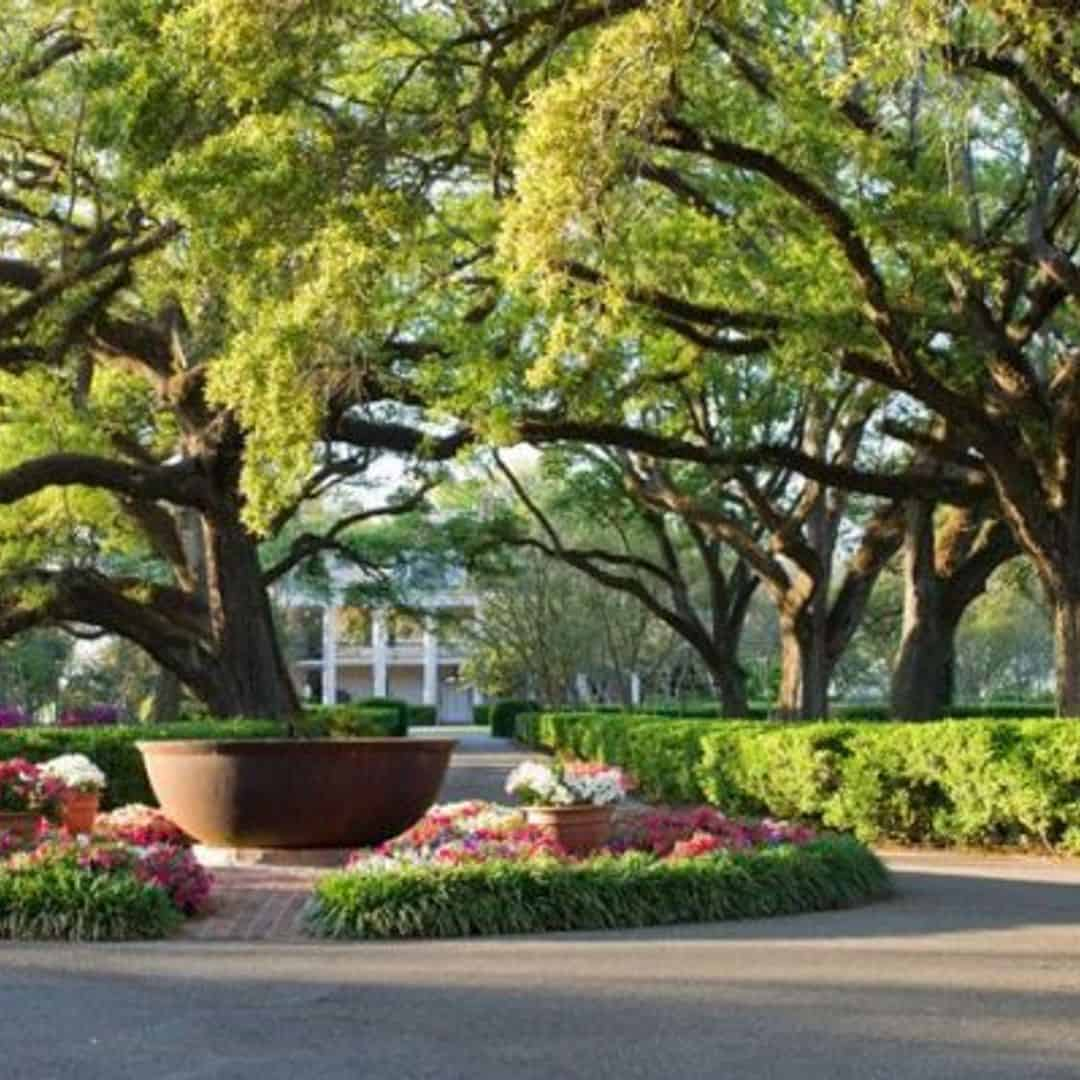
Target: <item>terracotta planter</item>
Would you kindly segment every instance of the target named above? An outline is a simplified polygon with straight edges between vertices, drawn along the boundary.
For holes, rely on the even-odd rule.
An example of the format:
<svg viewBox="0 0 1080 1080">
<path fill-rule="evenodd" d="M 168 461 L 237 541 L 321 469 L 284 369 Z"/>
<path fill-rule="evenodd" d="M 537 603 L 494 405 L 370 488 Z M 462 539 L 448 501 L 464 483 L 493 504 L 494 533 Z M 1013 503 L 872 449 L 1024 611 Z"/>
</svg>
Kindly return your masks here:
<svg viewBox="0 0 1080 1080">
<path fill-rule="evenodd" d="M 62 815 L 62 824 L 70 833 L 89 833 L 93 831 L 94 822 L 98 812 L 100 797 L 99 793 L 95 791 L 86 792 L 78 791 L 71 791 L 63 798 Z"/>
<path fill-rule="evenodd" d="M 199 842 L 214 846 L 273 848 L 318 848 L 374 845 L 400 833 L 419 820 L 437 796 L 456 740 L 405 738 L 148 741 L 138 743 L 153 790 L 164 813 Z"/>
<path fill-rule="evenodd" d="M 610 839 L 615 807 L 586 805 L 582 806 L 548 807 L 526 807 L 525 812 L 528 823 L 539 827 L 571 854 L 587 854 L 601 847 Z"/>
<path fill-rule="evenodd" d="M 13 832 L 20 840 L 29 841 L 34 840 L 42 814 L 35 811 L 0 811 L 0 834 L 7 832 Z"/>
</svg>

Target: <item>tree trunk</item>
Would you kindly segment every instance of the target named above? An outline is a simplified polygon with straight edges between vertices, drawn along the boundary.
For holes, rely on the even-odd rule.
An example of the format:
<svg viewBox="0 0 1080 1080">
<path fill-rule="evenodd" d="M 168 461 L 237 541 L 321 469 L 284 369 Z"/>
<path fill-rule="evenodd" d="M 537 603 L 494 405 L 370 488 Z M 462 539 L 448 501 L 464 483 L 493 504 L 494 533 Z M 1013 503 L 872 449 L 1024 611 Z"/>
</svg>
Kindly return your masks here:
<svg viewBox="0 0 1080 1080">
<path fill-rule="evenodd" d="M 934 720 L 941 714 L 944 695 L 948 692 L 942 619 L 942 590 L 935 563 L 934 505 L 928 502 L 918 501 L 908 505 L 904 547 L 904 590 L 902 638 L 891 680 L 891 715 L 898 720 Z"/>
<path fill-rule="evenodd" d="M 215 714 L 273 719 L 291 719 L 299 710 L 299 699 L 280 648 L 254 539 L 237 520 L 217 518 L 204 520 L 208 602 L 217 681 L 206 702 Z"/>
<path fill-rule="evenodd" d="M 824 625 L 817 621 L 805 610 L 796 615 L 781 613 L 779 623 L 781 672 L 777 703 L 774 713 L 777 719 L 786 721 L 827 719 L 828 713 L 828 689 L 831 676 L 831 668 Z"/>
<path fill-rule="evenodd" d="M 1056 704 L 1058 717 L 1080 718 L 1080 593 L 1063 594 L 1052 595 L 1055 654 Z"/>
<path fill-rule="evenodd" d="M 721 704 L 721 715 L 726 719 L 737 719 L 746 718 L 749 713 L 745 673 L 735 657 L 725 656 L 720 662 L 709 666 L 715 694 Z"/>
<path fill-rule="evenodd" d="M 802 652 L 795 627 L 793 623 L 781 616 L 780 625 L 780 676 L 777 701 L 774 713 L 776 720 L 791 721 L 800 718 L 802 678 Z"/>
<path fill-rule="evenodd" d="M 181 682 L 175 673 L 165 669 L 161 669 L 158 674 L 151 707 L 150 722 L 154 724 L 173 723 L 179 718 L 181 698 Z"/>
<path fill-rule="evenodd" d="M 937 616 L 923 610 L 916 619 L 909 621 L 906 616 L 903 638 L 891 681 L 891 714 L 894 719 L 905 721 L 930 720 L 939 718 L 950 706 L 955 651 L 954 635 Z"/>
<path fill-rule="evenodd" d="M 801 700 L 800 704 L 801 718 L 805 720 L 823 720 L 828 718 L 828 689 L 831 672 L 831 666 L 828 659 L 826 629 L 824 623 L 814 620 L 804 642 L 803 648 Z"/>
<path fill-rule="evenodd" d="M 780 683 L 774 716 L 784 721 L 825 719 L 828 712 L 828 688 L 830 673 L 824 634 L 815 634 L 812 622 L 805 614 L 794 617 L 780 614 Z"/>
</svg>

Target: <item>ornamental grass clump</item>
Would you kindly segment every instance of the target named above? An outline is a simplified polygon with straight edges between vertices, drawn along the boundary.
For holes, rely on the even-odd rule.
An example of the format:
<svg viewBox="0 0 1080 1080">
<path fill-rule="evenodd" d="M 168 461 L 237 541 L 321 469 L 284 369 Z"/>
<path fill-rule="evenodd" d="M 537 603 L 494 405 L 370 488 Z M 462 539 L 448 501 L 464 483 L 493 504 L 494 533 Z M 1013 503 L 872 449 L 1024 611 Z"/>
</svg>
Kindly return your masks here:
<svg viewBox="0 0 1080 1080">
<path fill-rule="evenodd" d="M 161 937 L 173 930 L 183 918 L 164 889 L 142 878 L 136 871 L 136 857 L 132 850 L 120 845 L 73 839 L 58 835 L 47 837 L 31 849 L 11 853 L 0 865 L 0 937 L 75 940 L 113 940 Z"/>
</svg>

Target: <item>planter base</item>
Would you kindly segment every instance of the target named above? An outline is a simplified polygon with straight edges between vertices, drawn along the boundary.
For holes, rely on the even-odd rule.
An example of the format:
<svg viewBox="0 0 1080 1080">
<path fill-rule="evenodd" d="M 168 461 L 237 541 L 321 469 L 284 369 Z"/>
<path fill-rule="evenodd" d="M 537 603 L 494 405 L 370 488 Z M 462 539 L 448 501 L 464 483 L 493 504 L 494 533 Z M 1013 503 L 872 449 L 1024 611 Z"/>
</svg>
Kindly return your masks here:
<svg viewBox="0 0 1080 1080">
<path fill-rule="evenodd" d="M 247 869 L 252 868 L 307 869 L 311 868 L 336 869 L 342 868 L 354 848 L 349 847 L 329 848 L 282 848 L 226 847 L 199 844 L 192 847 L 192 852 L 201 865 L 209 869 Z"/>
</svg>

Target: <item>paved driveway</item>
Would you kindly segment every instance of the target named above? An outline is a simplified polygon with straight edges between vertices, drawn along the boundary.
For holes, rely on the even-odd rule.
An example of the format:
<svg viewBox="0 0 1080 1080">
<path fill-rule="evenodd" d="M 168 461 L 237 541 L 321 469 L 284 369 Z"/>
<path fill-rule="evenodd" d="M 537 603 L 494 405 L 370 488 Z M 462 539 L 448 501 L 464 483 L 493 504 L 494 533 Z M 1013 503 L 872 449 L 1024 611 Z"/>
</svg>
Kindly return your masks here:
<svg viewBox="0 0 1080 1080">
<path fill-rule="evenodd" d="M 976 1078 L 1080 1078 L 1080 869 L 1030 862 L 967 862 L 905 857 L 895 860 L 901 892 L 896 900 L 849 912 L 676 929 L 449 942 L 337 946 L 178 943 L 95 947 L 9 946 L 0 948 L 0 1076 L 5 1080 L 335 1080 L 629 1078 Z"/>
<path fill-rule="evenodd" d="M 637 1080 L 743 1080 L 848 1080 L 1080 1078 L 1080 863 L 890 855 L 900 890 L 896 899 L 853 911 L 737 923 L 613 933 L 390 944 L 209 943 L 191 939 L 160 944 L 92 946 L 0 946 L 0 1080 Z M 442 798 L 494 797 L 515 758 L 512 746 L 471 741 L 455 764 Z M 283 890 L 278 908 L 264 906 L 266 918 L 286 918 L 289 890 Z"/>
</svg>

